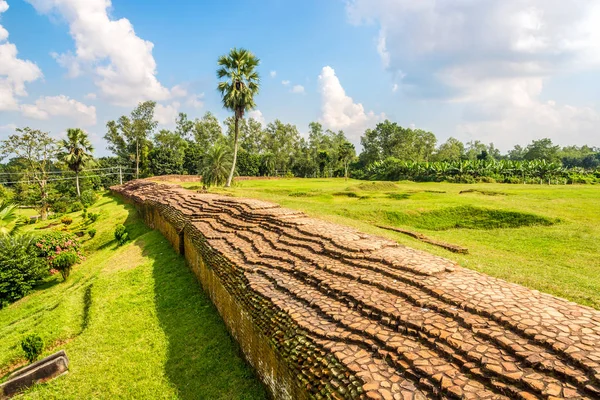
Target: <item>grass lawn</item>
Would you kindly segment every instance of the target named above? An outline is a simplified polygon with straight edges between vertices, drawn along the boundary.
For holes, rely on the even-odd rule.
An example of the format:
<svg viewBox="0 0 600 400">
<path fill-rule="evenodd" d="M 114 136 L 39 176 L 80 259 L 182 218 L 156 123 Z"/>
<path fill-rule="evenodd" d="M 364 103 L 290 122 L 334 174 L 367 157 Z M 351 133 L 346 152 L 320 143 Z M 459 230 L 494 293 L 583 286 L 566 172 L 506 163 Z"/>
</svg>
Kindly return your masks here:
<svg viewBox="0 0 600 400">
<path fill-rule="evenodd" d="M 252 180 L 238 182 L 232 189 L 211 189 L 228 195 L 257 198 L 272 201 L 287 207 L 304 211 L 309 215 L 352 226 L 362 231 L 387 237 L 409 246 L 422 249 L 455 260 L 463 266 L 583 304 L 600 309 L 600 186 L 571 185 L 567 186 L 488 184 L 415 183 L 411 182 L 387 183 L 337 179 L 283 179 L 279 180 Z M 469 255 L 456 254 L 419 241 L 405 235 L 378 228 L 374 225 L 386 225 L 399 227 L 422 233 L 432 238 L 469 248 Z M 195 188 L 199 183 L 183 183 L 184 187 Z"/>
<path fill-rule="evenodd" d="M 87 260 L 76 267 L 66 283 L 59 274 L 50 278 L 36 292 L 0 311 L 0 375 L 21 361 L 20 339 L 28 333 L 40 334 L 46 343 L 45 356 L 63 347 L 70 358 L 70 373 L 47 384 L 36 386 L 25 393 L 24 398 L 57 399 L 119 398 L 218 399 L 262 399 L 267 397 L 262 386 L 244 361 L 209 298 L 201 291 L 195 278 L 185 265 L 184 259 L 176 254 L 161 234 L 146 227 L 132 208 L 104 195 L 89 212 L 100 212 L 100 219 L 92 226 L 98 230 L 94 239 L 84 238 Z M 112 235 L 115 225 L 124 221 L 133 240 L 118 248 Z M 75 219 L 69 229 L 76 231 L 82 229 L 80 212 L 71 215 Z M 30 225 L 25 229 L 35 231 L 57 220 Z"/>
</svg>

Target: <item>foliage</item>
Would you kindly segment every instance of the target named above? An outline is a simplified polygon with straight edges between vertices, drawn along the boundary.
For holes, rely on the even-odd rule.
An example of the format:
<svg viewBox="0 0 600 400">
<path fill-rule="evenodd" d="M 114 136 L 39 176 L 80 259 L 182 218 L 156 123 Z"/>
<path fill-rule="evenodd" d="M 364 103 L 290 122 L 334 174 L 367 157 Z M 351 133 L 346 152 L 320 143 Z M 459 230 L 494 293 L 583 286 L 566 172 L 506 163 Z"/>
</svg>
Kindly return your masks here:
<svg viewBox="0 0 600 400">
<path fill-rule="evenodd" d="M 30 334 L 24 338 L 21 342 L 21 348 L 25 354 L 25 358 L 31 363 L 37 359 L 42 353 L 44 345 L 42 338 L 36 334 Z"/>
<path fill-rule="evenodd" d="M 99 213 L 93 213 L 89 212 L 88 215 L 89 220 L 93 223 L 97 221 L 100 215 Z"/>
<path fill-rule="evenodd" d="M 71 224 L 73 221 L 73 219 L 72 218 L 68 216 L 65 216 L 61 218 L 61 223 L 67 226 Z"/>
<path fill-rule="evenodd" d="M 83 191 L 81 195 L 81 202 L 85 208 L 90 207 L 97 201 L 98 197 L 98 196 L 94 190 L 89 189 L 84 191 Z"/>
<path fill-rule="evenodd" d="M 231 154 L 228 148 L 217 144 L 210 148 L 206 156 L 202 172 L 202 182 L 207 186 L 218 186 L 226 183 L 227 175 L 232 163 Z"/>
<path fill-rule="evenodd" d="M 58 270 L 61 274 L 64 281 L 68 278 L 71 272 L 73 266 L 80 261 L 78 254 L 74 252 L 64 251 L 56 255 L 56 256 L 53 260 L 53 269 Z"/>
<path fill-rule="evenodd" d="M 115 227 L 114 236 L 120 246 L 126 243 L 129 239 L 129 235 L 126 228 L 123 224 L 119 224 Z"/>
<path fill-rule="evenodd" d="M 258 95 L 259 87 L 259 76 L 256 70 L 260 62 L 258 58 L 252 53 L 245 49 L 239 49 L 233 48 L 229 54 L 219 57 L 217 62 L 219 66 L 217 72 L 217 76 L 220 81 L 217 88 L 221 94 L 223 107 L 234 112 L 235 126 L 234 132 L 233 155 L 230 171 L 226 184 L 227 187 L 231 186 L 232 179 L 235 171 L 238 148 L 239 126 L 239 120 L 243 118 L 245 112 L 255 108 L 254 96 Z"/>
<path fill-rule="evenodd" d="M 31 236 L 20 235 L 10 236 L 4 235 L 0 237 L 0 308 L 23 297 L 29 293 L 37 283 L 47 275 L 48 269 L 43 259 L 39 257 L 35 246 L 35 242 Z"/>
<path fill-rule="evenodd" d="M 22 225 L 17 213 L 17 206 L 8 202 L 9 201 L 0 200 L 0 236 L 8 235 L 12 235 L 16 233 Z"/>
<path fill-rule="evenodd" d="M 90 228 L 89 230 L 88 228 L 88 235 L 91 237 L 89 238 L 94 238 L 97 232 L 98 231 L 94 228 Z"/>
<path fill-rule="evenodd" d="M 70 208 L 70 212 L 76 212 L 80 211 L 84 209 L 84 204 L 80 201 L 76 201 L 72 203 L 69 208 Z"/>
</svg>

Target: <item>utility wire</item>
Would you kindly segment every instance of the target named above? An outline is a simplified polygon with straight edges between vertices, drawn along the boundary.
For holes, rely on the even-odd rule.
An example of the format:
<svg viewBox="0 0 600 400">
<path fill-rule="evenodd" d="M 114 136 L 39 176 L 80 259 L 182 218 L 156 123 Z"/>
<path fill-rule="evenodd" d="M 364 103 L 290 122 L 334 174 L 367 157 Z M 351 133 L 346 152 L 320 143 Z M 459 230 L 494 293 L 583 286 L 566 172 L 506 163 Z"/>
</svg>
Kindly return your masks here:
<svg viewBox="0 0 600 400">
<path fill-rule="evenodd" d="M 80 176 L 80 179 L 91 178 L 99 177 L 97 178 L 99 178 L 107 176 L 118 175 L 121 173 L 119 172 L 115 172 L 117 173 L 109 173 L 102 175 L 94 175 Z M 22 180 L 20 181 L 4 182 L 0 182 L 0 184 L 4 185 L 7 184 L 14 184 L 21 183 L 34 184 L 38 182 L 31 180 Z M 66 178 L 59 178 L 49 179 L 45 181 L 47 182 L 73 180 L 77 178 L 75 177 L 70 177 Z M 131 172 L 126 172 L 121 174 L 125 175 L 133 175 L 133 173 Z"/>
<path fill-rule="evenodd" d="M 111 167 L 107 168 L 105 168 L 91 169 L 79 171 L 82 172 L 97 171 L 110 170 L 119 169 L 119 167 Z M 50 171 L 46 173 L 49 174 L 58 174 L 73 173 L 75 172 L 69 171 Z M 22 172 L 2 172 L 0 175 L 21 175 L 24 173 Z M 135 168 L 121 168 L 121 170 L 135 170 Z"/>
</svg>

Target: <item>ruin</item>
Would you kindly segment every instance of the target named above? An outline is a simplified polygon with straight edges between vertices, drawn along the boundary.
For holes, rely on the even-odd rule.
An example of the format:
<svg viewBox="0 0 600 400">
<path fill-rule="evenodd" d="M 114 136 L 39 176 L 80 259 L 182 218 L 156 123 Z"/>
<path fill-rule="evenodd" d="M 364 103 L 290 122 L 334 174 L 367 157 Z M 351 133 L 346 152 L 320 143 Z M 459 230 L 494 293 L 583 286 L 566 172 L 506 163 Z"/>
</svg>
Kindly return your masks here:
<svg viewBox="0 0 600 400">
<path fill-rule="evenodd" d="M 148 225 L 159 230 L 186 259 L 248 360 L 276 399 L 344 399 L 348 398 L 393 399 L 458 398 L 483 399 L 600 398 L 600 311 L 466 269 L 448 260 L 345 227 L 312 218 L 268 202 L 192 192 L 180 187 L 138 180 L 111 189 L 136 206 Z"/>
</svg>

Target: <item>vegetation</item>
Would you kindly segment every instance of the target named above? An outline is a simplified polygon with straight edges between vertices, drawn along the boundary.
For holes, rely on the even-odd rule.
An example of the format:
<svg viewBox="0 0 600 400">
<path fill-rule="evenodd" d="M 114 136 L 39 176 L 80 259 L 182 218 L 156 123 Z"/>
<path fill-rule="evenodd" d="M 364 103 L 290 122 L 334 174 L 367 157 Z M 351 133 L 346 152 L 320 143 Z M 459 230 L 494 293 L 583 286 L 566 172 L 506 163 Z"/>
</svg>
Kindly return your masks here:
<svg viewBox="0 0 600 400">
<path fill-rule="evenodd" d="M 597 211 L 600 187 L 589 185 L 559 186 L 485 183 L 477 184 L 390 182 L 366 182 L 357 180 L 331 179 L 240 180 L 233 189 L 212 189 L 230 195 L 263 199 L 304 211 L 313 216 L 354 227 L 362 231 L 386 237 L 408 246 L 421 249 L 453 260 L 466 267 L 580 303 L 600 309 L 600 276 L 597 256 L 600 252 L 600 215 Z M 393 226 L 418 232 L 437 240 L 469 248 L 469 255 L 455 254 L 396 233 L 377 228 L 377 225 Z M 472 189 L 476 190 L 463 195 L 458 193 Z M 495 192 L 493 196 L 478 191 Z"/>
<path fill-rule="evenodd" d="M 24 399 L 43 398 L 77 399 L 81 398 L 242 399 L 265 399 L 266 393 L 241 356 L 209 298 L 202 291 L 193 274 L 161 234 L 146 227 L 132 207 L 123 204 L 104 194 L 89 211 L 102 215 L 94 227 L 98 231 L 93 239 L 83 239 L 87 258 L 73 269 L 68 281 L 63 284 L 57 275 L 47 276 L 43 284 L 28 296 L 0 311 L 0 376 L 24 363 L 20 343 L 24 336 L 35 333 L 44 339 L 45 345 L 42 357 L 51 354 L 59 349 L 65 349 L 70 359 L 70 374 L 42 385 L 36 385 L 23 395 Z M 131 238 L 125 245 L 117 247 L 113 235 L 116 222 L 126 225 Z M 68 230 L 77 231 L 90 222 L 82 219 L 80 213 L 69 215 L 75 220 Z M 25 231 L 37 231 L 40 224 L 24 227 Z"/>
<path fill-rule="evenodd" d="M 232 159 L 228 148 L 222 145 L 217 144 L 210 148 L 210 149 L 206 156 L 204 163 L 204 167 L 202 170 L 202 182 L 209 187 L 214 185 L 217 186 L 225 184 L 232 164 Z"/>
<path fill-rule="evenodd" d="M 21 347 L 24 353 L 25 353 L 25 357 L 29 363 L 34 361 L 42 354 L 44 345 L 42 338 L 36 334 L 30 334 L 24 338 L 21 342 Z"/>
<path fill-rule="evenodd" d="M 235 171 L 238 149 L 239 127 L 239 122 L 243 117 L 245 112 L 255 108 L 254 96 L 258 95 L 259 87 L 259 76 L 256 70 L 260 61 L 254 54 L 245 49 L 239 49 L 233 48 L 228 55 L 219 56 L 217 75 L 218 79 L 226 78 L 218 83 L 218 89 L 221 95 L 224 108 L 234 112 L 234 129 L 233 158 L 230 172 L 225 185 L 227 187 L 231 186 L 232 181 Z"/>
<path fill-rule="evenodd" d="M 119 224 L 115 227 L 114 236 L 117 241 L 120 246 L 124 245 L 129 239 L 129 236 L 126 228 L 123 224 Z"/>
<path fill-rule="evenodd" d="M 0 200 L 0 236 L 9 235 L 14 235 L 18 230 L 22 224 L 19 223 L 19 217 L 16 212 L 17 206 L 8 202 L 4 200 Z"/>
</svg>

